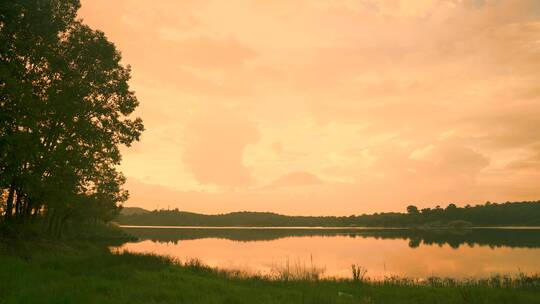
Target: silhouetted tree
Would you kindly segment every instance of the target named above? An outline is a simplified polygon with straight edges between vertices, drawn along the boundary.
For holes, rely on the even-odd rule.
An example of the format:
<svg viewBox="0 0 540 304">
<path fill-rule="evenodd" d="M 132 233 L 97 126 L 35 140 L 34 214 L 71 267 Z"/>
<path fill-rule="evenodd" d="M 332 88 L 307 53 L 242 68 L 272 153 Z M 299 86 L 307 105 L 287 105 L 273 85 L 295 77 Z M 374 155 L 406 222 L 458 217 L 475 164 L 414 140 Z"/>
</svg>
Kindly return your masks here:
<svg viewBox="0 0 540 304">
<path fill-rule="evenodd" d="M 449 204 L 446 208 L 446 211 L 453 211 L 457 210 L 457 206 L 454 204 L 453 203 Z"/>
<path fill-rule="evenodd" d="M 419 211 L 417 207 L 413 205 L 408 205 L 406 209 L 408 214 L 415 215 L 419 214 Z"/>
<path fill-rule="evenodd" d="M 78 0 L 50 0 L 34 1 L 16 0 L 1 2 L 0 7 L 0 165 L 0 188 L 6 193 L 3 211 L 5 221 L 11 218 L 26 219 L 33 214 L 46 215 L 51 230 L 61 229 L 66 220 L 72 217 L 86 215 L 108 220 L 113 209 L 128 196 L 121 188 L 124 178 L 116 169 L 121 159 L 119 145 L 129 145 L 139 137 L 144 128 L 140 118 L 129 118 L 139 103 L 129 87 L 130 69 L 120 64 L 120 54 L 102 32 L 93 30 L 75 18 L 80 5 Z M 90 205 L 96 208 L 89 211 Z"/>
</svg>

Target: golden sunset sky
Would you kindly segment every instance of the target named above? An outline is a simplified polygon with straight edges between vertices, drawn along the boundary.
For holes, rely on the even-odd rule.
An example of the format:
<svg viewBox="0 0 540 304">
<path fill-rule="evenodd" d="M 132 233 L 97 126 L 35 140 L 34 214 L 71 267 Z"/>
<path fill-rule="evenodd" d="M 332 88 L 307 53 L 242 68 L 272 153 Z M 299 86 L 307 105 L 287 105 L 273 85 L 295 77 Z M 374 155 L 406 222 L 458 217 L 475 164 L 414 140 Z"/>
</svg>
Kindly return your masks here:
<svg viewBox="0 0 540 304">
<path fill-rule="evenodd" d="M 122 170 L 128 179 L 126 187 L 132 195 L 126 205 L 148 208 L 177 208 L 188 211 L 212 213 L 246 210 L 312 215 L 344 215 L 388 211 L 403 211 L 408 204 L 427 206 L 538 199 L 540 195 L 540 0 L 412 0 L 196 1 L 83 0 L 80 16 L 89 26 L 104 31 L 122 52 L 124 64 L 131 64 L 133 77 L 130 83 L 141 103 L 137 113 L 144 120 L 146 129 L 139 143 L 123 151 Z"/>
</svg>

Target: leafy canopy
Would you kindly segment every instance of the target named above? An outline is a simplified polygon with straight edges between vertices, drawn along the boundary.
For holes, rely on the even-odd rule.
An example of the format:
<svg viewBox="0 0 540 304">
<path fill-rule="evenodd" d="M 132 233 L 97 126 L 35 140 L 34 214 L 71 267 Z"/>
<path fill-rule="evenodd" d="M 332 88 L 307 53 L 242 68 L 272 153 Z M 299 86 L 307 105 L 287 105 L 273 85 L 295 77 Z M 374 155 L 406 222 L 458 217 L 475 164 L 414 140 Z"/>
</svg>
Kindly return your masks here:
<svg viewBox="0 0 540 304">
<path fill-rule="evenodd" d="M 109 220 L 119 204 L 127 198 L 127 193 L 120 187 L 126 179 L 116 169 L 121 160 L 119 147 L 123 145 L 130 146 L 132 142 L 138 140 L 144 128 L 141 119 L 130 117 L 138 105 L 134 92 L 129 89 L 130 66 L 122 66 L 120 53 L 102 32 L 91 29 L 75 16 L 81 4 L 76 0 L 39 0 L 34 1 L 16 0 L 0 2 L 0 187 L 3 192 L 3 217 L 21 216 L 35 213 L 50 214 L 56 212 L 64 217 L 75 216 L 90 216 Z"/>
</svg>

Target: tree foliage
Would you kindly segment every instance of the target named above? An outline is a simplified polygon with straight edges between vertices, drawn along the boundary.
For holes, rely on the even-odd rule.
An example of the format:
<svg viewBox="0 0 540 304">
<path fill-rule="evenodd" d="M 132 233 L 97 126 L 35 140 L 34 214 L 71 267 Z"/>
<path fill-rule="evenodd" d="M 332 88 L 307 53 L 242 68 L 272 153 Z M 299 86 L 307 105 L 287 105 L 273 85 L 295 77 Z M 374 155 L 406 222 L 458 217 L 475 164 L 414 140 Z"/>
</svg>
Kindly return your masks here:
<svg viewBox="0 0 540 304">
<path fill-rule="evenodd" d="M 98 219 L 110 220 L 117 211 L 119 204 L 127 199 L 127 193 L 122 188 L 125 178 L 116 169 L 122 158 L 118 147 L 137 141 L 143 129 L 142 119 L 130 117 L 138 103 L 133 91 L 129 90 L 130 68 L 122 65 L 120 53 L 102 32 L 91 29 L 75 16 L 80 6 L 79 0 L 1 1 L 0 9 L 0 188 L 3 194 L 1 204 L 4 221 L 24 221 L 36 216 L 48 219 L 48 228 L 58 232 L 68 220 Z"/>
</svg>

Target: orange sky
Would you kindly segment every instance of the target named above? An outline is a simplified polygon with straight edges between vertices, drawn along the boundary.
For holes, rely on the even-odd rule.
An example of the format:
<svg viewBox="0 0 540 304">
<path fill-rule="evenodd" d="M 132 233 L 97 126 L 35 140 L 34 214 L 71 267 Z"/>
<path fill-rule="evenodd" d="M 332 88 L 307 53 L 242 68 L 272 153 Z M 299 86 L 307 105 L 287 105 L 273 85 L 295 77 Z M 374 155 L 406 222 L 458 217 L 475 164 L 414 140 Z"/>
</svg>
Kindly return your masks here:
<svg viewBox="0 0 540 304">
<path fill-rule="evenodd" d="M 140 142 L 125 150 L 121 169 L 128 178 L 127 187 L 132 195 L 126 206 L 171 208 L 208 213 L 242 210 L 271 211 L 288 214 L 323 214 L 342 215 L 381 211 L 403 211 L 407 204 L 427 206 L 513 200 L 540 199 L 540 0 L 393 0 L 211 1 L 201 0 L 187 1 L 83 0 L 80 15 L 90 26 L 104 31 L 123 53 L 123 61 L 132 65 L 132 85 L 141 103 L 138 113 L 145 121 L 146 130 Z"/>
</svg>

